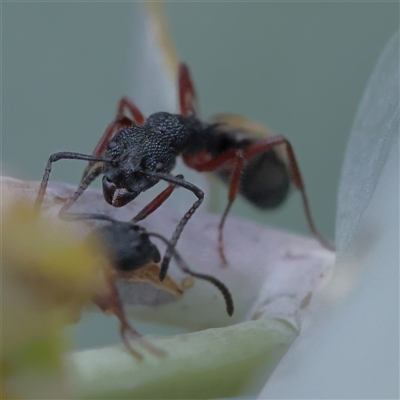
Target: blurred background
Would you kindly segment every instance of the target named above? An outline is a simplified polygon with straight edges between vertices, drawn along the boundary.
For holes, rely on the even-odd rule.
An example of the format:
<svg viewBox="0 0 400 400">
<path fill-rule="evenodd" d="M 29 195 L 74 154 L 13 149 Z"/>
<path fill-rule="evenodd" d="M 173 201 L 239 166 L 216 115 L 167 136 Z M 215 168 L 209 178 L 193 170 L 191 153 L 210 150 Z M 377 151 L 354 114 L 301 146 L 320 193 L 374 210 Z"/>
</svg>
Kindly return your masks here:
<svg viewBox="0 0 400 400">
<path fill-rule="evenodd" d="M 221 112 L 237 112 L 260 122 L 289 139 L 293 145 L 302 171 L 317 227 L 327 237 L 334 238 L 336 198 L 341 168 L 347 141 L 361 97 L 373 68 L 387 41 L 399 27 L 399 4 L 395 2 L 219 2 L 171 2 L 164 5 L 179 58 L 189 64 L 196 85 L 202 115 L 206 118 Z M 1 6 L 2 20 L 2 73 L 1 155 L 2 173 L 23 179 L 40 180 L 49 155 L 58 151 L 91 152 L 105 128 L 114 116 L 117 103 L 121 96 L 128 94 L 136 102 L 133 71 L 142 54 L 133 51 L 133 34 L 140 4 L 125 2 L 88 2 L 3 2 Z M 273 212 L 259 212 L 240 199 L 233 206 L 233 213 L 281 228 L 309 234 L 299 196 L 295 192 L 283 207 Z M 78 347 L 91 347 L 120 342 L 116 318 L 105 320 L 105 316 L 97 312 L 83 319 L 74 331 Z M 76 161 L 63 161 L 54 165 L 51 179 L 78 184 L 85 163 Z M 210 210 L 220 213 L 226 204 L 227 187 L 214 183 Z M 165 328 L 135 322 L 134 326 L 142 332 L 165 333 Z"/>
<path fill-rule="evenodd" d="M 399 26 L 399 5 L 395 3 L 326 2 L 190 3 L 166 3 L 165 8 L 179 57 L 190 65 L 199 97 L 201 113 L 205 118 L 224 111 L 237 112 L 263 123 L 292 142 L 303 174 L 317 225 L 325 236 L 333 238 L 336 195 L 346 143 L 361 96 L 373 67 L 386 42 Z M 107 3 L 91 2 L 9 2 L 2 5 L 2 173 L 25 179 L 40 180 L 49 155 L 57 151 L 73 151 L 90 154 L 98 139 L 114 115 L 118 99 L 128 93 L 135 101 L 135 94 L 131 84 L 132 66 L 141 54 L 132 54 L 132 25 L 138 4 L 123 2 Z M 242 201 L 235 202 L 233 213 L 286 229 L 308 233 L 298 194 L 293 195 L 284 207 L 274 212 L 261 213 Z M 51 179 L 77 183 L 84 166 L 80 161 L 64 161 L 54 165 Z M 226 188 L 214 185 L 213 211 L 221 211 L 226 203 Z"/>
</svg>

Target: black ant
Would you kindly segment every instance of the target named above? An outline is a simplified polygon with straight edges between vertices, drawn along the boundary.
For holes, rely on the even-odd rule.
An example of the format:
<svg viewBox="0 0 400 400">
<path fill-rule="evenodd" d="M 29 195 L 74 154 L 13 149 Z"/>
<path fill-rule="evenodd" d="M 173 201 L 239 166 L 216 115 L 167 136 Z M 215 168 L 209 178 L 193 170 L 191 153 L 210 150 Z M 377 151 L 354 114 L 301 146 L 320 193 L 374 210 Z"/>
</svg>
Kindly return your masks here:
<svg viewBox="0 0 400 400">
<path fill-rule="evenodd" d="M 222 262 L 227 263 L 223 248 L 223 227 L 229 211 L 238 192 L 260 207 L 266 208 L 278 206 L 287 196 L 291 181 L 300 192 L 307 221 L 312 233 L 322 245 L 330 249 L 335 248 L 317 230 L 313 221 L 299 168 L 290 142 L 280 134 L 260 139 L 252 137 L 246 129 L 238 130 L 230 127 L 222 120 L 215 122 L 201 122 L 197 116 L 195 104 L 195 90 L 186 63 L 180 63 L 178 73 L 180 114 L 172 114 L 165 112 L 157 112 L 145 119 L 134 103 L 125 97 L 120 100 L 116 117 L 103 134 L 92 155 L 67 152 L 56 153 L 50 156 L 43 177 L 35 205 L 39 209 L 45 193 L 51 169 L 52 163 L 61 159 L 76 159 L 89 161 L 77 190 L 60 210 L 59 217 L 69 218 L 67 211 L 96 177 L 103 173 L 103 191 L 105 200 L 116 207 L 124 206 L 143 192 L 163 180 L 192 191 L 198 199 L 180 220 L 167 247 L 161 266 L 160 281 L 165 278 L 172 254 L 183 228 L 204 199 L 204 194 L 199 188 L 183 179 L 173 176 L 169 173 L 174 168 L 177 156 L 181 155 L 185 163 L 199 172 L 210 172 L 215 171 L 229 181 L 228 203 L 220 221 L 218 247 Z M 156 209 L 166 199 L 162 194 L 146 206 L 149 213 Z M 287 157 L 286 162 L 276 148 L 281 147 Z M 126 109 L 130 111 L 131 117 L 126 116 Z"/>
<path fill-rule="evenodd" d="M 135 357 L 142 359 L 141 355 L 132 348 L 126 336 L 129 333 L 151 352 L 160 356 L 164 355 L 163 351 L 144 341 L 141 335 L 127 321 L 115 282 L 117 278 L 123 279 L 128 275 L 152 263 L 158 263 L 161 259 L 159 251 L 155 245 L 151 242 L 150 237 L 158 238 L 168 245 L 168 240 L 163 236 L 154 232 L 148 232 L 142 227 L 132 222 L 122 222 L 102 214 L 74 214 L 74 220 L 98 220 L 108 222 L 92 231 L 91 235 L 98 237 L 104 246 L 113 268 L 107 275 L 109 286 L 107 295 L 97 295 L 93 301 L 105 312 L 112 312 L 120 320 L 120 334 L 125 345 Z M 212 276 L 195 272 L 189 268 L 175 248 L 172 254 L 178 267 L 185 273 L 195 278 L 205 280 L 216 286 L 224 298 L 228 315 L 232 316 L 234 309 L 233 300 L 229 290 L 222 282 Z"/>
</svg>

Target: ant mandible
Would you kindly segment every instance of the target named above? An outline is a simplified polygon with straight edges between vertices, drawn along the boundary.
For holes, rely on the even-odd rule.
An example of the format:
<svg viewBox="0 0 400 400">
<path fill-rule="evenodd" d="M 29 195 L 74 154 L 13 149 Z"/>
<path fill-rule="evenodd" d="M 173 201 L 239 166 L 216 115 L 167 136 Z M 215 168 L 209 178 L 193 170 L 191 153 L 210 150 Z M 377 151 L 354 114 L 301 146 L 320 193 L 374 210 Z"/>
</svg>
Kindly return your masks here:
<svg viewBox="0 0 400 400">
<path fill-rule="evenodd" d="M 120 332 L 122 340 L 128 350 L 140 360 L 143 356 L 132 348 L 127 338 L 128 333 L 150 352 L 162 357 L 165 353 L 144 340 L 139 332 L 132 327 L 127 320 L 116 284 L 116 279 L 121 278 L 150 264 L 158 263 L 161 259 L 159 251 L 155 245 L 151 242 L 150 237 L 158 238 L 168 245 L 168 241 L 163 235 L 153 232 L 148 232 L 142 227 L 132 221 L 124 222 L 116 220 L 106 215 L 85 213 L 79 214 L 72 214 L 74 220 L 92 220 L 103 221 L 107 223 L 94 229 L 91 234 L 101 241 L 104 247 L 112 268 L 106 275 L 108 283 L 108 293 L 96 295 L 93 301 L 104 312 L 111 312 L 120 320 Z M 174 249 L 172 255 L 181 271 L 195 278 L 207 281 L 214 285 L 221 293 L 225 301 L 228 315 L 232 316 L 234 309 L 233 299 L 229 290 L 222 282 L 212 276 L 195 272 L 189 268 L 178 252 Z"/>
<path fill-rule="evenodd" d="M 204 199 L 204 194 L 197 186 L 170 174 L 175 164 L 177 156 L 182 155 L 184 162 L 190 167 L 200 172 L 227 171 L 230 175 L 228 202 L 219 225 L 218 249 L 222 260 L 227 263 L 223 248 L 223 228 L 229 211 L 240 189 L 242 171 L 250 183 L 254 178 L 245 171 L 259 169 L 257 176 L 263 176 L 266 181 L 275 179 L 273 172 L 275 168 L 269 161 L 275 159 L 277 164 L 282 164 L 282 160 L 277 156 L 276 146 L 283 146 L 287 157 L 287 164 L 283 164 L 286 174 L 283 187 L 289 187 L 290 179 L 301 193 L 305 213 L 310 230 L 320 243 L 326 247 L 332 249 L 332 244 L 323 238 L 316 228 L 312 218 L 301 174 L 290 142 L 284 136 L 276 135 L 261 139 L 239 134 L 236 129 L 228 129 L 223 122 L 202 122 L 198 119 L 195 106 L 196 98 L 194 88 L 187 65 L 180 62 L 178 74 L 180 114 L 172 114 L 165 112 L 157 112 L 145 119 L 134 103 L 125 97 L 120 100 L 116 117 L 106 130 L 91 155 L 68 152 L 62 152 L 51 155 L 47 164 L 35 205 L 39 209 L 45 193 L 51 169 L 52 163 L 61 159 L 77 159 L 89 161 L 77 190 L 60 210 L 59 216 L 68 219 L 67 211 L 96 177 L 103 173 L 103 191 L 105 200 L 116 207 L 124 206 L 146 190 L 163 180 L 192 191 L 198 199 L 180 220 L 167 247 L 161 266 L 160 281 L 165 278 L 172 254 L 183 228 Z M 269 197 L 271 193 L 267 192 L 254 195 L 251 191 L 253 185 L 247 185 L 251 190 L 242 190 L 246 197 L 259 203 L 260 196 Z M 149 213 L 158 208 L 165 199 L 164 192 L 146 206 Z M 279 205 L 287 195 L 287 190 L 277 189 Z M 126 110 L 130 111 L 132 117 L 125 116 Z"/>
</svg>

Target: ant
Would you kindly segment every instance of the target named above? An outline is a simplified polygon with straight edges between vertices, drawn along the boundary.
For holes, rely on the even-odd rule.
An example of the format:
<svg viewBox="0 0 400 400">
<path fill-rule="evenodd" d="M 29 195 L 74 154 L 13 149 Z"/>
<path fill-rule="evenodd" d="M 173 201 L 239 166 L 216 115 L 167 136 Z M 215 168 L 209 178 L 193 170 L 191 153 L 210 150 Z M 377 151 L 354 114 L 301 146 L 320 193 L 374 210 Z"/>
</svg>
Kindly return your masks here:
<svg viewBox="0 0 400 400">
<path fill-rule="evenodd" d="M 98 238 L 104 246 L 112 266 L 106 277 L 109 284 L 108 294 L 96 295 L 94 301 L 103 312 L 112 312 L 120 320 L 120 332 L 123 343 L 132 354 L 140 360 L 144 357 L 133 349 L 127 339 L 128 332 L 151 352 L 159 356 L 165 355 L 163 351 L 153 346 L 144 340 L 139 332 L 132 328 L 126 318 L 116 285 L 115 278 L 124 279 L 131 273 L 140 269 L 152 263 L 158 263 L 161 259 L 159 251 L 155 245 L 151 242 L 150 237 L 158 238 L 168 245 L 168 240 L 160 234 L 153 232 L 148 232 L 142 227 L 131 221 L 127 222 L 119 221 L 102 214 L 74 214 L 74 220 L 100 220 L 108 223 L 93 230 L 91 234 Z M 172 254 L 181 271 L 195 278 L 205 280 L 216 286 L 224 298 L 228 315 L 232 316 L 234 309 L 233 299 L 228 288 L 216 278 L 212 276 L 195 272 L 189 268 L 175 248 Z"/>
<path fill-rule="evenodd" d="M 195 88 L 188 67 L 185 63 L 180 63 L 178 70 L 178 83 L 180 111 L 192 128 L 181 155 L 186 165 L 200 172 L 213 172 L 229 186 L 228 202 L 219 224 L 218 250 L 224 265 L 227 261 L 223 248 L 223 228 L 230 209 L 238 193 L 242 195 L 255 206 L 262 209 L 276 208 L 287 198 L 292 183 L 300 191 L 305 215 L 310 231 L 323 246 L 331 250 L 335 250 L 335 246 L 321 235 L 317 229 L 313 220 L 305 187 L 293 149 L 289 141 L 283 136 L 274 134 L 260 124 L 249 120 L 239 115 L 226 113 L 217 115 L 207 123 L 201 123 L 197 117 Z M 120 100 L 116 118 L 108 127 L 94 151 L 93 155 L 104 154 L 107 144 L 113 139 L 115 132 L 126 124 L 137 125 L 145 125 L 154 115 L 171 116 L 167 113 L 155 113 L 146 120 L 132 101 L 125 97 Z M 92 161 L 85 170 L 82 179 L 88 175 L 94 163 Z M 148 207 L 158 206 L 158 202 L 154 201 Z M 131 114 L 130 118 L 124 114 L 127 109 Z"/>
<path fill-rule="evenodd" d="M 64 205 L 58 214 L 62 218 L 69 218 L 68 209 L 81 195 L 84 191 L 99 175 L 103 174 L 102 182 L 104 198 L 110 204 L 116 207 L 122 207 L 162 180 L 187 189 L 195 194 L 197 200 L 181 219 L 176 227 L 168 246 L 161 264 L 160 277 L 161 281 L 166 277 L 168 266 L 179 237 L 187 222 L 203 201 L 204 195 L 202 190 L 182 178 L 170 175 L 179 154 L 188 166 L 200 172 L 210 172 L 214 171 L 229 182 L 228 202 L 219 224 L 218 248 L 222 262 L 228 264 L 223 248 L 223 227 L 232 204 L 239 192 L 257 205 L 264 208 L 274 207 L 282 203 L 287 196 L 291 181 L 300 192 L 307 221 L 312 233 L 322 245 L 330 249 L 334 249 L 333 245 L 318 232 L 313 221 L 303 181 L 291 144 L 284 136 L 275 135 L 261 139 L 252 137 L 246 129 L 238 130 L 231 127 L 222 120 L 215 122 L 202 122 L 197 116 L 195 91 L 187 65 L 180 62 L 178 72 L 178 85 L 180 114 L 173 114 L 166 112 L 158 112 L 151 115 L 146 119 L 132 101 L 125 97 L 120 100 L 116 117 L 107 128 L 91 155 L 69 152 L 54 153 L 49 158 L 34 207 L 39 210 L 45 193 L 53 162 L 63 159 L 76 159 L 89 161 L 77 190 Z M 160 206 L 169 195 L 163 196 L 169 187 L 146 206 L 147 212 L 151 213 Z M 278 151 L 279 146 L 287 157 L 282 157 Z M 131 115 L 127 116 L 127 110 Z"/>
</svg>

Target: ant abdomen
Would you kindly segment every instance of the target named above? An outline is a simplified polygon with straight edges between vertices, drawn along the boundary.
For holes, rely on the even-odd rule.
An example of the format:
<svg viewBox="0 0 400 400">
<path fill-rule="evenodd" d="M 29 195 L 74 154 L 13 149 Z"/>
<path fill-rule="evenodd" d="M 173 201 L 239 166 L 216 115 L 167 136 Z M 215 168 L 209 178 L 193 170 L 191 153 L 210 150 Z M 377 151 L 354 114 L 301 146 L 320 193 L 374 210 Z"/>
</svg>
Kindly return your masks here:
<svg viewBox="0 0 400 400">
<path fill-rule="evenodd" d="M 241 195 L 255 206 L 262 209 L 269 209 L 277 207 L 283 203 L 287 197 L 290 190 L 291 182 L 285 155 L 278 146 L 277 148 L 265 151 L 246 160 L 240 175 L 240 182 L 238 190 Z M 236 148 L 245 152 L 248 147 L 262 141 L 265 138 L 273 136 L 273 133 L 260 123 L 248 119 L 238 114 L 224 113 L 214 116 L 211 122 L 217 125 L 219 132 L 228 139 L 225 151 Z M 221 167 L 215 171 L 215 175 L 219 177 L 224 183 L 229 184 L 232 177 L 233 168 L 232 164 L 228 164 Z"/>
<path fill-rule="evenodd" d="M 289 174 L 286 165 L 277 155 L 275 151 L 271 150 L 261 154 L 246 162 L 241 175 L 241 179 L 239 189 L 239 193 L 247 200 L 255 206 L 261 209 L 271 209 L 280 206 L 286 199 L 289 193 L 291 184 Z M 229 184 L 232 170 L 227 168 L 222 168 L 215 173 L 224 183 Z"/>
</svg>

